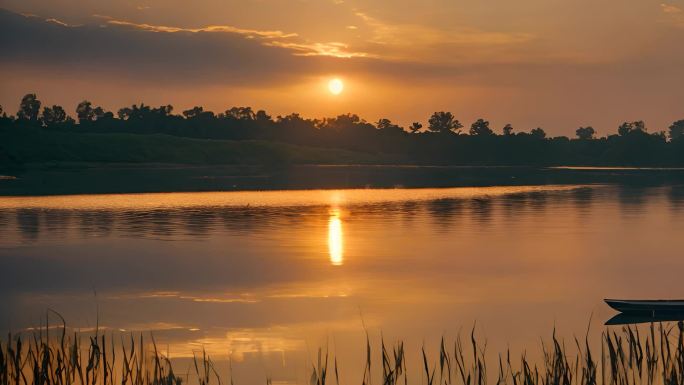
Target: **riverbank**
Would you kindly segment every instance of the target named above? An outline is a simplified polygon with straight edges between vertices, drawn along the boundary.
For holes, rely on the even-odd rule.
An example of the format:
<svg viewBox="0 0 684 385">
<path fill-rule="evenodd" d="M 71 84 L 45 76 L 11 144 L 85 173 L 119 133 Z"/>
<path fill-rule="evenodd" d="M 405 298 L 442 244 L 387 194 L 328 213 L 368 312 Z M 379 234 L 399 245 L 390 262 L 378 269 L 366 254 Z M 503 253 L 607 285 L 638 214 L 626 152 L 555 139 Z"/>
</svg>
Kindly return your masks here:
<svg viewBox="0 0 684 385">
<path fill-rule="evenodd" d="M 71 194 L 168 192 L 312 189 L 461 187 L 610 183 L 645 185 L 672 184 L 684 184 L 684 169 L 592 168 L 479 167 L 376 165 L 291 165 L 270 166 L 250 165 L 212 165 L 137 163 L 73 163 L 31 163 L 0 177 L 0 195 L 48 195 Z"/>
</svg>

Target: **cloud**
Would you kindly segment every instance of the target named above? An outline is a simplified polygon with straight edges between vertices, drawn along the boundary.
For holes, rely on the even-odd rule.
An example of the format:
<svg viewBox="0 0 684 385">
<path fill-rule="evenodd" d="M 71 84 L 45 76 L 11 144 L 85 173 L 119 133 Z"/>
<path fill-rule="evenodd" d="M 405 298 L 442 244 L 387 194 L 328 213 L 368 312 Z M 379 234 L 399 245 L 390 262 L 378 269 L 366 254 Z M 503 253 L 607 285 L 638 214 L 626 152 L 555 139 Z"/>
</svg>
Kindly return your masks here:
<svg viewBox="0 0 684 385">
<path fill-rule="evenodd" d="M 679 14 L 683 12 L 682 9 L 674 5 L 663 3 L 660 4 L 660 5 L 663 12 L 667 13 L 668 14 Z"/>
<path fill-rule="evenodd" d="M 264 45 L 286 48 L 296 51 L 292 54 L 302 56 L 328 56 L 340 58 L 351 58 L 358 57 L 365 58 L 378 56 L 363 52 L 356 52 L 349 50 L 349 45 L 341 42 L 317 43 L 300 43 L 276 41 L 268 43 Z"/>
<path fill-rule="evenodd" d="M 70 26 L 67 24 L 66 23 L 54 18 L 50 18 L 45 20 L 47 22 L 51 22 L 65 27 Z"/>
<path fill-rule="evenodd" d="M 244 29 L 231 26 L 223 25 L 218 25 L 208 26 L 201 28 L 185 28 L 175 27 L 136 23 L 120 20 L 115 20 L 107 18 L 107 24 L 114 25 L 132 27 L 137 29 L 155 32 L 190 32 L 194 33 L 205 32 L 219 32 L 239 34 L 251 38 L 278 39 L 285 39 L 299 36 L 295 33 L 285 33 L 281 31 L 276 31 Z"/>
<path fill-rule="evenodd" d="M 343 42 L 311 42 L 300 38 L 297 34 L 274 30 L 243 29 L 230 26 L 210 26 L 199 28 L 185 28 L 128 22 L 103 16 L 96 16 L 97 23 L 70 25 L 55 19 L 46 20 L 35 16 L 24 16 L 0 9 L 0 48 L 3 52 L 2 68 L 4 73 L 18 73 L 30 70 L 50 77 L 69 76 L 84 79 L 122 79 L 147 84 L 232 85 L 250 87 L 271 87 L 280 83 L 295 83 L 300 80 L 334 72 L 352 75 L 372 76 L 377 79 L 389 77 L 405 79 L 429 79 L 442 76 L 457 77 L 473 68 L 468 65 L 458 66 L 389 58 L 357 49 Z"/>
<path fill-rule="evenodd" d="M 534 42 L 536 38 L 532 33 L 519 32 L 513 33 L 484 31 L 474 28 L 442 29 L 420 24 L 387 23 L 364 12 L 356 10 L 355 15 L 370 29 L 371 34 L 366 41 L 384 52 L 391 52 L 395 58 L 403 58 L 420 56 L 432 58 L 441 56 L 441 60 L 445 60 L 443 55 L 438 54 L 446 49 L 468 49 L 470 57 L 476 60 L 493 59 L 485 52 L 495 49 L 519 48 Z M 507 61 L 512 57 L 507 56 Z M 464 60 L 460 56 L 458 60 Z"/>
<path fill-rule="evenodd" d="M 310 43 L 297 38 L 297 34 L 278 31 L 243 29 L 230 26 L 211 26 L 194 29 L 134 23 L 106 18 L 104 22 L 81 25 L 70 25 L 55 19 L 46 20 L 33 16 L 24 16 L 0 9 L 0 48 L 3 52 L 2 66 L 15 69 L 48 68 L 53 75 L 66 73 L 105 77 L 115 72 L 124 77 L 149 82 L 248 84 L 255 86 L 311 75 L 321 71 L 322 57 L 363 57 L 363 53 L 346 51 L 346 45 L 339 43 Z"/>
<path fill-rule="evenodd" d="M 675 5 L 665 3 L 661 3 L 660 6 L 663 13 L 668 17 L 668 21 L 672 23 L 677 27 L 684 28 L 684 10 L 681 8 Z"/>
</svg>

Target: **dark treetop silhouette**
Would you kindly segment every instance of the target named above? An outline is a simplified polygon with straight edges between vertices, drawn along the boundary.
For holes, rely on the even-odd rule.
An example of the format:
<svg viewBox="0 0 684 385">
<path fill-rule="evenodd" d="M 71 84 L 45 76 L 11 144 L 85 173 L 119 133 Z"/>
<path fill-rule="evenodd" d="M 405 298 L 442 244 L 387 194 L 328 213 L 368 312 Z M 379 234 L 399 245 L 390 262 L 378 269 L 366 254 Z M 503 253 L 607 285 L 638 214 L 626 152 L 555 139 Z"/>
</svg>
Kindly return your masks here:
<svg viewBox="0 0 684 385">
<path fill-rule="evenodd" d="M 563 165 L 594 166 L 684 166 L 684 119 L 672 123 L 667 134 L 663 131 L 649 132 L 643 121 L 625 122 L 618 127 L 617 133 L 598 138 L 591 126 L 576 129 L 576 138 L 548 137 L 542 128 L 535 128 L 529 132 L 516 132 L 508 123 L 498 135 L 486 120 L 479 119 L 471 125 L 468 134 L 460 132 L 464 125 L 450 112 L 436 112 L 429 117 L 426 129 L 418 121 L 405 129 L 385 118 L 372 125 L 353 113 L 322 119 L 306 119 L 296 113 L 273 118 L 262 110 L 255 111 L 250 107 L 233 107 L 217 114 L 199 106 L 174 114 L 172 105 L 153 107 L 142 104 L 121 108 L 115 114 L 85 100 L 76 106 L 76 120 L 70 117 L 62 106 L 43 106 L 35 94 L 27 94 L 22 98 L 16 116 L 9 116 L 0 106 L 0 165 L 15 165 L 24 163 L 54 161 L 202 163 L 242 163 L 257 164 L 292 163 L 367 163 L 437 165 L 521 165 L 540 166 Z"/>
</svg>

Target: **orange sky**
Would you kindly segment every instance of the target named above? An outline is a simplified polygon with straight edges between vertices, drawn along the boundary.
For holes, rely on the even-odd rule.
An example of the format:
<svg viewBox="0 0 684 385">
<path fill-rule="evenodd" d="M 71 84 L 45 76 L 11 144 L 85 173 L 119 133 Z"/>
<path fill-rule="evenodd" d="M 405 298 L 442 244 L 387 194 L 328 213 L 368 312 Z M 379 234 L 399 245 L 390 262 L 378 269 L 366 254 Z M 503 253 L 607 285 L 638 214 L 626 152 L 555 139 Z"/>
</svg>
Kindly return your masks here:
<svg viewBox="0 0 684 385">
<path fill-rule="evenodd" d="M 23 93 L 35 91 L 44 103 L 66 105 L 70 111 L 84 97 L 111 110 L 134 103 L 173 104 L 177 111 L 199 104 L 218 112 L 234 105 L 250 105 L 278 115 L 297 111 L 308 117 L 323 117 L 352 111 L 372 122 L 385 116 L 403 125 L 424 120 L 435 110 L 450 110 L 466 125 L 483 116 L 497 129 L 510 122 L 519 131 L 541 126 L 551 134 L 571 135 L 579 125 L 593 125 L 601 135 L 614 132 L 621 121 L 643 119 L 651 131 L 665 130 L 672 121 L 684 118 L 684 0 L 657 1 L 523 0 L 513 2 L 505 0 L 365 0 L 257 0 L 249 2 L 198 0 L 191 4 L 178 0 L 122 1 L 54 0 L 3 0 L 0 44 L 3 54 L 0 63 L 0 105 L 13 114 Z M 345 80 L 345 92 L 335 97 L 326 90 L 327 81 L 335 75 Z"/>
</svg>

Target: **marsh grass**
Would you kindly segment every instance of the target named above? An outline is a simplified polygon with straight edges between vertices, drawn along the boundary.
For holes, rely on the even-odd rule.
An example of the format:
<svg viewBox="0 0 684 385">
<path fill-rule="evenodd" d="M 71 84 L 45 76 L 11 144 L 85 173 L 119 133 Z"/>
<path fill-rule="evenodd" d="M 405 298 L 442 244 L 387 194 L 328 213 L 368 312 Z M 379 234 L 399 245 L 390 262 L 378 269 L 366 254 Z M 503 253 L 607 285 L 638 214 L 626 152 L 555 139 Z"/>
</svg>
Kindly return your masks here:
<svg viewBox="0 0 684 385">
<path fill-rule="evenodd" d="M 563 340 L 558 339 L 554 330 L 550 343 L 542 343 L 542 359 L 532 363 L 524 353 L 517 359 L 512 358 L 510 350 L 498 355 L 496 360 L 487 360 L 486 342 L 480 341 L 473 329 L 465 342 L 459 334 L 453 342 L 441 339 L 438 352 L 430 352 L 424 345 L 421 350 L 421 363 L 411 368 L 421 375 L 420 383 L 430 385 L 483 385 L 487 384 L 536 385 L 684 385 L 684 323 L 675 324 L 651 324 L 647 327 L 625 326 L 619 329 L 606 329 L 601 335 L 599 356 L 591 351 L 588 333 L 584 340 L 574 339 L 571 354 Z M 153 336 L 146 339 L 142 334 L 115 337 L 113 333 L 105 334 L 97 328 L 91 333 L 68 333 L 64 320 L 60 318 L 63 324 L 55 330 L 48 325 L 32 332 L 19 335 L 8 335 L 6 340 L 0 339 L 0 385 L 182 385 L 191 375 L 179 376 L 175 373 L 168 355 L 159 350 Z M 364 371 L 361 385 L 372 385 L 374 375 L 381 379 L 381 385 L 407 385 L 413 381 L 408 377 L 409 366 L 403 341 L 398 341 L 388 346 L 383 336 L 378 351 L 374 349 L 367 335 Z M 317 357 L 311 368 L 310 385 L 341 384 L 337 357 L 319 348 Z M 213 361 L 204 350 L 199 354 L 194 354 L 191 366 L 193 381 L 200 385 L 222 384 L 222 380 Z M 381 370 L 374 374 L 372 363 L 377 353 L 382 361 Z M 496 361 L 496 371 L 490 374 L 488 364 Z M 232 370 L 228 383 L 233 385 Z M 329 365 L 333 366 L 333 377 L 329 372 Z M 272 383 L 271 378 L 266 378 L 266 384 Z"/>
</svg>

